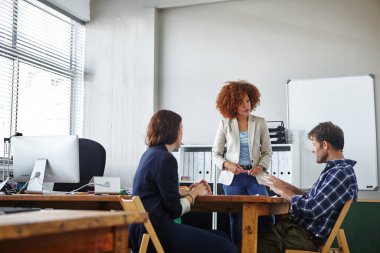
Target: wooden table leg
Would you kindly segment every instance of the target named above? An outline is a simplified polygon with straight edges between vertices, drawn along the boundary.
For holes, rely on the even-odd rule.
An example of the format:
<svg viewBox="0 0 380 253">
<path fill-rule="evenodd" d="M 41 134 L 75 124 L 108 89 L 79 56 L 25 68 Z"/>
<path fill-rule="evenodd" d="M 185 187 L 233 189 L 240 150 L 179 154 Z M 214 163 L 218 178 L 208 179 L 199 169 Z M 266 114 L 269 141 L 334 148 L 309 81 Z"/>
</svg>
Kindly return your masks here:
<svg viewBox="0 0 380 253">
<path fill-rule="evenodd" d="M 114 246 L 113 253 L 123 253 L 127 252 L 128 248 L 128 230 L 127 226 L 117 226 L 119 227 L 115 227 L 113 232 L 114 240 Z"/>
<path fill-rule="evenodd" d="M 258 215 L 256 207 L 257 207 L 256 203 L 245 203 L 243 204 L 242 215 L 242 241 L 241 252 L 244 253 L 256 253 L 257 251 L 257 246 L 258 224 Z"/>
</svg>

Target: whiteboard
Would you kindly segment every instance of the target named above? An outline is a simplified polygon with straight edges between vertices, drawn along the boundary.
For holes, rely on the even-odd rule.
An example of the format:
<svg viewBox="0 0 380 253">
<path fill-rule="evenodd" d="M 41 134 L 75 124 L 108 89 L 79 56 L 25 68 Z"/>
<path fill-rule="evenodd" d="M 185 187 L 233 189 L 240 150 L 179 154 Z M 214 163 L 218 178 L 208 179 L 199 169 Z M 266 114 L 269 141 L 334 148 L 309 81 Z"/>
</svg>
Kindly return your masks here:
<svg viewBox="0 0 380 253">
<path fill-rule="evenodd" d="M 326 165 L 324 164 L 317 164 L 314 155 L 311 151 L 311 143 L 306 134 L 319 123 L 322 122 L 331 121 L 343 129 L 345 138 L 345 144 L 343 153 L 346 158 L 358 161 L 354 168 L 358 183 L 359 190 L 376 190 L 378 185 L 378 180 L 376 140 L 375 108 L 374 95 L 374 80 L 372 75 L 362 76 L 342 77 L 299 80 L 290 80 L 287 85 L 288 101 L 288 126 L 294 143 L 298 143 L 300 148 L 300 181 L 302 190 L 310 188 Z"/>
</svg>

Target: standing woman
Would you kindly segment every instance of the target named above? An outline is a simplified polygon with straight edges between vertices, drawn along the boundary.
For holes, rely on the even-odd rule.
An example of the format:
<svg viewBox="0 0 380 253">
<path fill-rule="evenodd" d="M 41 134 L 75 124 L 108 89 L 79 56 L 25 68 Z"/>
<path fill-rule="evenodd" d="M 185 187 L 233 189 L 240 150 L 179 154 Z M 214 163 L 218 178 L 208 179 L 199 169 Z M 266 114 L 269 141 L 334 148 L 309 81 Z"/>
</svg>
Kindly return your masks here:
<svg viewBox="0 0 380 253">
<path fill-rule="evenodd" d="M 269 165 L 272 153 L 269 132 L 264 118 L 258 117 L 250 113 L 260 104 L 260 93 L 257 87 L 245 81 L 230 81 L 225 84 L 218 95 L 216 102 L 216 107 L 224 118 L 220 122 L 215 138 L 212 150 L 212 158 L 217 167 L 222 170 L 218 181 L 223 184 L 223 188 L 226 195 L 268 195 L 267 189 L 258 183 L 255 176 L 267 169 Z M 230 221 L 231 239 L 236 245 L 240 245 L 242 233 L 242 220 L 241 213 L 230 213 Z M 260 220 L 260 231 L 265 223 L 273 224 L 273 217 L 270 216 Z M 226 152 L 224 157 L 225 146 Z"/>
<path fill-rule="evenodd" d="M 209 185 L 204 181 L 192 185 L 191 189 L 182 196 L 179 194 L 178 167 L 176 159 L 171 153 L 174 149 L 179 148 L 182 138 L 182 120 L 180 116 L 172 111 L 165 110 L 161 110 L 153 115 L 148 126 L 146 141 L 149 148 L 144 153 L 141 158 L 134 180 L 132 195 L 138 195 L 141 199 L 164 250 L 166 253 L 189 252 L 219 253 L 223 252 L 228 253 L 236 253 L 236 248 L 226 234 L 223 236 L 219 234 L 187 225 L 174 223 L 174 219 L 188 212 L 198 196 L 202 196 L 212 194 Z M 133 252 L 138 252 L 139 247 L 144 229 L 143 224 L 134 224 L 130 226 L 130 237 L 129 241 Z M 155 252 L 151 242 L 148 248 L 148 252 Z"/>
</svg>

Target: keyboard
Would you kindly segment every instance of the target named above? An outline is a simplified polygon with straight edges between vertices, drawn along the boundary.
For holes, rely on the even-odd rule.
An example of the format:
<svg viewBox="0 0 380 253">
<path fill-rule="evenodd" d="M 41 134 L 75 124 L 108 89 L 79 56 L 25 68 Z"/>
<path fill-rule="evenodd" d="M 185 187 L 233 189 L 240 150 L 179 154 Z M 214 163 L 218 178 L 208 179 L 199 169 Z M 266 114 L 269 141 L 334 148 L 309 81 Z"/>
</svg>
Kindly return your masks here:
<svg viewBox="0 0 380 253">
<path fill-rule="evenodd" d="M 0 215 L 7 214 L 23 212 L 36 211 L 42 210 L 40 208 L 24 207 L 0 207 Z"/>
</svg>

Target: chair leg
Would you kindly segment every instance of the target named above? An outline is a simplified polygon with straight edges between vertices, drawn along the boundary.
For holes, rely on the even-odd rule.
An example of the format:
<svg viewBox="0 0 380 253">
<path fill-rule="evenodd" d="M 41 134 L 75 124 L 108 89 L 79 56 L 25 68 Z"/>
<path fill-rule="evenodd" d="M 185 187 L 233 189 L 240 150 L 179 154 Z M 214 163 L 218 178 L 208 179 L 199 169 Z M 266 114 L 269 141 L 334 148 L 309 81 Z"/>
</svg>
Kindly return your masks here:
<svg viewBox="0 0 380 253">
<path fill-rule="evenodd" d="M 139 253 L 145 253 L 147 252 L 147 248 L 149 243 L 150 238 L 149 234 L 145 234 L 147 233 L 143 234 L 142 240 L 140 246 Z"/>
<path fill-rule="evenodd" d="M 349 253 L 349 249 L 348 244 L 346 239 L 345 234 L 343 229 L 339 229 L 337 236 L 337 239 L 339 247 L 340 248 L 342 253 Z"/>
</svg>

